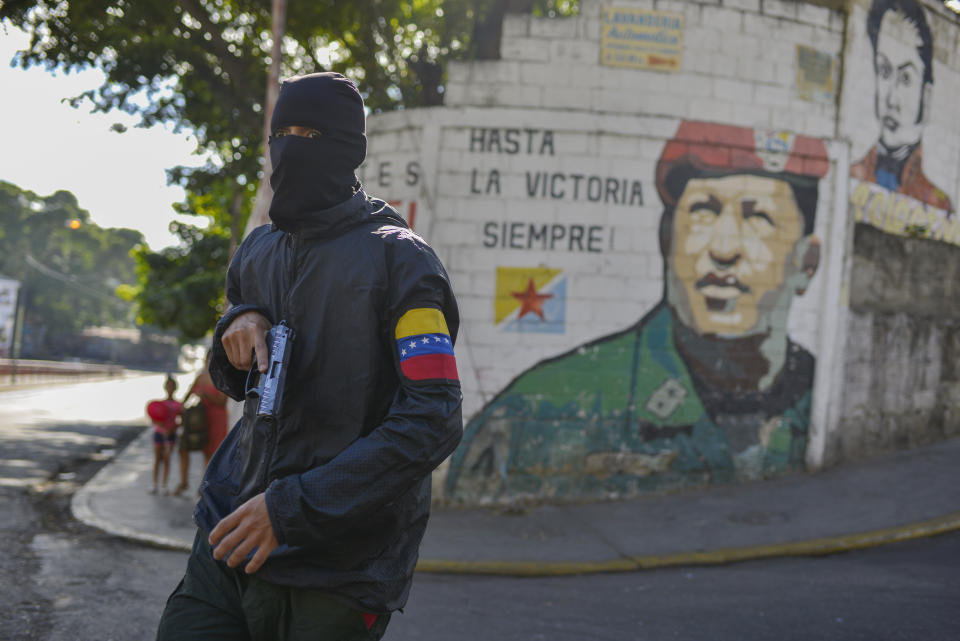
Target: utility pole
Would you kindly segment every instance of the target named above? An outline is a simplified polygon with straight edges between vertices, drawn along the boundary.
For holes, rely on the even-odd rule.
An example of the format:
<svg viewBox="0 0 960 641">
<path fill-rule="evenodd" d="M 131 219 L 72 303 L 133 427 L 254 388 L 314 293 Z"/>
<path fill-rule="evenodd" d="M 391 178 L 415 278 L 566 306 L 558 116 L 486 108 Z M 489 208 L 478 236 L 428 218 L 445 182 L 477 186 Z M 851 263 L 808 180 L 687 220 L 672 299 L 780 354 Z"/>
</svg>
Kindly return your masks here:
<svg viewBox="0 0 960 641">
<path fill-rule="evenodd" d="M 11 384 L 16 384 L 18 371 L 18 361 L 21 351 L 22 337 L 26 303 L 26 287 L 25 283 L 21 283 L 18 292 L 16 302 L 14 326 L 11 349 Z"/>
</svg>

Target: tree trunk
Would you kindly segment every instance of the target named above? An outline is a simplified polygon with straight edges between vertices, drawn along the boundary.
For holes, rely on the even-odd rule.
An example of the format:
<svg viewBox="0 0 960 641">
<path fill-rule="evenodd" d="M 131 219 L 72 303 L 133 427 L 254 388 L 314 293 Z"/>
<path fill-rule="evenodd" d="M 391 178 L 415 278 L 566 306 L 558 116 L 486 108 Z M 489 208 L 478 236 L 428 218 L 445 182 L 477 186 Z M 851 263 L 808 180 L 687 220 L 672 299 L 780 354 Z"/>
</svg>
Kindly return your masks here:
<svg viewBox="0 0 960 641">
<path fill-rule="evenodd" d="M 269 181 L 272 168 L 270 160 L 268 142 L 270 134 L 270 124 L 273 109 L 279 93 L 279 85 L 280 63 L 282 55 L 282 43 L 285 33 L 286 11 L 286 0 L 272 0 L 272 41 L 271 64 L 268 77 L 264 114 L 263 143 L 263 171 L 252 211 L 244 232 L 244 239 L 253 229 L 269 222 L 269 207 L 273 194 Z M 235 425 L 242 416 L 243 403 L 230 399 L 227 405 L 228 420 L 230 425 Z"/>
<path fill-rule="evenodd" d="M 276 102 L 279 91 L 280 81 L 280 64 L 282 56 L 282 44 L 285 33 L 286 11 L 286 0 L 273 0 L 272 7 L 272 15 L 273 39 L 271 57 L 271 64 L 268 77 L 264 115 L 263 144 L 264 153 L 263 162 L 263 170 L 252 211 L 244 233 L 245 238 L 253 229 L 269 222 L 269 208 L 273 193 L 269 181 L 272 169 L 270 160 L 268 142 L 270 134 L 270 124 L 273 108 Z"/>
</svg>

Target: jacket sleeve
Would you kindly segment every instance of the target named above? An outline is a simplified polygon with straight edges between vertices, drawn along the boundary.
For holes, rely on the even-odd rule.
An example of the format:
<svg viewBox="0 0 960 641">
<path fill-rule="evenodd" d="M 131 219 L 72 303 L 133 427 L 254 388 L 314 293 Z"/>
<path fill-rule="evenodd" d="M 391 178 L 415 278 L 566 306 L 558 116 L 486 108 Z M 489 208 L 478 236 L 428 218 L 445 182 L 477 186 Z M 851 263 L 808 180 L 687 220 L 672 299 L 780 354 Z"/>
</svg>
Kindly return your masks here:
<svg viewBox="0 0 960 641">
<path fill-rule="evenodd" d="M 244 258 L 245 242 L 238 249 L 228 269 L 226 287 L 228 310 L 218 321 L 214 331 L 209 369 L 212 381 L 218 389 L 236 401 L 242 401 L 245 396 L 245 386 L 248 372 L 238 370 L 229 361 L 221 341 L 224 332 L 237 317 L 248 311 L 258 311 L 270 320 L 270 314 L 265 308 L 252 304 L 248 304 L 243 301 L 240 275 Z"/>
<path fill-rule="evenodd" d="M 453 349 L 459 318 L 456 304 L 444 269 L 431 250 L 426 247 L 413 261 L 391 268 L 391 301 L 384 320 L 399 384 L 388 412 L 382 423 L 365 436 L 354 441 L 331 461 L 307 472 L 275 480 L 267 490 L 266 503 L 278 542 L 296 546 L 314 546 L 361 522 L 378 509 L 394 501 L 428 476 L 457 446 L 462 436 L 461 393 Z"/>
</svg>

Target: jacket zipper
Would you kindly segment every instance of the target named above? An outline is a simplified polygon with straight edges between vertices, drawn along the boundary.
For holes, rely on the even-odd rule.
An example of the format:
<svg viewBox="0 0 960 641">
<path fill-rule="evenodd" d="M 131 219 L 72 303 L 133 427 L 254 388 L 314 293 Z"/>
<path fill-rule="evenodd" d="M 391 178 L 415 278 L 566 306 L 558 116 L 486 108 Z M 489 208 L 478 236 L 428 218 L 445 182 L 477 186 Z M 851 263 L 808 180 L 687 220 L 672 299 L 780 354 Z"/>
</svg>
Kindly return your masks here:
<svg viewBox="0 0 960 641">
<path fill-rule="evenodd" d="M 289 323 L 290 312 L 289 308 L 290 300 L 289 293 L 295 281 L 296 276 L 297 254 L 297 237 L 295 233 L 289 233 L 287 236 L 290 246 L 290 260 L 287 269 L 287 286 L 283 292 L 281 304 L 281 310 L 283 318 L 277 319 L 277 323 L 286 319 Z"/>
<path fill-rule="evenodd" d="M 297 260 L 297 238 L 295 234 L 287 234 L 290 245 L 290 259 L 287 268 L 288 281 L 282 296 L 281 307 L 282 317 L 279 321 L 287 320 L 290 316 L 289 309 L 290 298 L 289 293 L 295 281 Z M 258 485 L 264 493 L 273 479 L 271 467 L 273 455 L 278 437 L 277 419 L 268 420 L 269 427 L 262 476 Z"/>
</svg>

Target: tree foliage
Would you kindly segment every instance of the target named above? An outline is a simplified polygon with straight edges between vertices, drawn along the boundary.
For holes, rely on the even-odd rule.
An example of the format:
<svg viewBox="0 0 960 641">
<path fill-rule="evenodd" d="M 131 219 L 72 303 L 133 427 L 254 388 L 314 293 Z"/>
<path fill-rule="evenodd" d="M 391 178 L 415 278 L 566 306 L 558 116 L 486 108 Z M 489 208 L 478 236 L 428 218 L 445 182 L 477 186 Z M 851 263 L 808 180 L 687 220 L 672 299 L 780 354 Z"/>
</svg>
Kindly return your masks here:
<svg viewBox="0 0 960 641">
<path fill-rule="evenodd" d="M 201 231 L 195 227 L 174 222 L 174 231 L 185 241 L 180 246 L 167 248 L 153 253 L 145 245 L 134 249 L 140 286 L 128 290 L 130 298 L 138 303 L 138 321 L 145 324 L 178 329 L 183 340 L 193 341 L 202 339 L 212 328 L 223 309 L 223 287 L 229 248 L 229 236 L 221 230 Z"/>
<path fill-rule="evenodd" d="M 74 194 L 61 190 L 45 198 L 6 182 L 0 181 L 0 275 L 21 281 L 25 294 L 25 323 L 38 338 L 34 343 L 41 355 L 56 356 L 64 338 L 78 334 L 85 328 L 95 326 L 133 327 L 133 306 L 117 295 L 117 289 L 135 280 L 135 263 L 129 252 L 143 243 L 142 233 L 128 229 L 103 229 L 90 222 L 89 212 L 80 208 Z M 72 229 L 69 221 L 77 221 Z"/>
<path fill-rule="evenodd" d="M 30 34 L 29 47 L 16 58 L 20 66 L 43 65 L 51 69 L 100 68 L 107 76 L 103 85 L 71 98 L 74 106 L 88 101 L 96 111 L 108 112 L 115 109 L 140 116 L 140 127 L 164 122 L 195 133 L 198 153 L 208 158 L 200 168 L 175 167 L 168 170 L 169 181 L 182 185 L 189 195 L 177 210 L 208 219 L 203 232 L 184 234 L 181 259 L 194 252 L 212 251 L 224 234 L 235 245 L 249 215 L 261 172 L 263 118 L 271 45 L 271 0 L 8 0 L 0 4 L 0 20 L 20 27 Z M 288 3 L 282 76 L 329 70 L 342 72 L 357 82 L 371 112 L 442 104 L 444 67 L 450 59 L 498 57 L 500 24 L 506 12 L 569 13 L 576 9 L 575 0 L 358 0 L 347 2 L 316 0 Z M 157 273 L 173 266 L 145 251 L 137 254 L 142 291 L 170 282 L 172 273 Z M 142 315 L 180 326 L 178 321 L 152 306 L 160 303 L 152 297 L 138 299 Z M 210 280 L 209 301 L 217 300 L 222 284 Z M 214 255 L 189 258 L 195 265 L 210 265 Z M 211 234 L 215 241 L 201 243 Z"/>
</svg>

